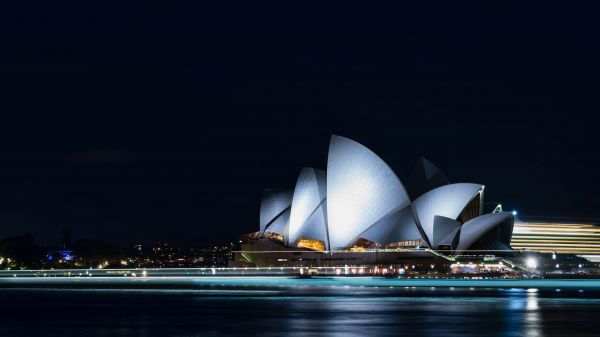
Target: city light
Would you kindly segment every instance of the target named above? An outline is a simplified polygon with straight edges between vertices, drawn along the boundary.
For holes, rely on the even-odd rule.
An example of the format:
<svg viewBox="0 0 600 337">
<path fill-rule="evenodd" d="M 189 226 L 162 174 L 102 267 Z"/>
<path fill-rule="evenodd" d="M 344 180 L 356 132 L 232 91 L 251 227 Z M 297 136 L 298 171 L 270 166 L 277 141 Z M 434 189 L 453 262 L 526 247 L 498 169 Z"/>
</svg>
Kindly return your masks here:
<svg viewBox="0 0 600 337">
<path fill-rule="evenodd" d="M 537 266 L 537 260 L 535 258 L 529 257 L 531 258 L 527 258 L 526 263 L 527 268 L 531 269 L 535 269 Z"/>
<path fill-rule="evenodd" d="M 516 210 L 513 210 L 512 213 L 513 216 L 516 216 L 518 214 Z"/>
</svg>

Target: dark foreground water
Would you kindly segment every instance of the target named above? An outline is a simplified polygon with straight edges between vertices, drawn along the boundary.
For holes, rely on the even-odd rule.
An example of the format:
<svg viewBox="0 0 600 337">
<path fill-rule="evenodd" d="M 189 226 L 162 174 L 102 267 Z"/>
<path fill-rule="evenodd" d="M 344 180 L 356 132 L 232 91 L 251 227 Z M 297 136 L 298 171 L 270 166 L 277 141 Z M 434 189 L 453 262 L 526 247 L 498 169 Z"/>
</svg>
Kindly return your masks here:
<svg viewBox="0 0 600 337">
<path fill-rule="evenodd" d="M 204 289 L 12 289 L 0 289 L 0 336 L 340 336 L 598 336 L 600 332 L 600 293 L 591 290 L 527 289 L 481 289 L 438 287 L 432 288 L 392 287 L 323 287 L 231 288 L 215 286 Z"/>
</svg>

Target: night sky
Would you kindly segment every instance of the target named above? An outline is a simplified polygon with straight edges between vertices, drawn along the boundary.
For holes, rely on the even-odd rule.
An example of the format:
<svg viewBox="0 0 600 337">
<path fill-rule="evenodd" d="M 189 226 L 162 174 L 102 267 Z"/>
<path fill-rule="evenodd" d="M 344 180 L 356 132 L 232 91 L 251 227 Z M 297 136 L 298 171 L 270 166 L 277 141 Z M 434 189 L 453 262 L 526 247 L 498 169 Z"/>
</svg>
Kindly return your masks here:
<svg viewBox="0 0 600 337">
<path fill-rule="evenodd" d="M 600 50 L 597 12 L 589 7 L 506 7 L 424 8 L 208 8 L 178 7 L 166 1 L 163 7 L 144 4 L 107 7 L 85 3 L 66 6 L 51 3 L 23 8 L 2 7 L 0 22 L 0 238 L 31 232 L 41 242 L 57 241 L 62 227 L 70 227 L 75 238 L 97 238 L 123 244 L 164 240 L 180 245 L 201 245 L 235 239 L 238 235 L 257 230 L 260 195 L 265 187 L 292 187 L 302 166 L 325 168 L 329 137 L 332 133 L 352 138 L 372 149 L 406 181 L 418 155 L 423 155 L 441 168 L 452 182 L 476 182 L 486 185 L 486 201 L 500 201 L 507 210 L 517 209 L 522 215 L 600 219 L 598 128 L 595 115 L 600 111 Z"/>
</svg>

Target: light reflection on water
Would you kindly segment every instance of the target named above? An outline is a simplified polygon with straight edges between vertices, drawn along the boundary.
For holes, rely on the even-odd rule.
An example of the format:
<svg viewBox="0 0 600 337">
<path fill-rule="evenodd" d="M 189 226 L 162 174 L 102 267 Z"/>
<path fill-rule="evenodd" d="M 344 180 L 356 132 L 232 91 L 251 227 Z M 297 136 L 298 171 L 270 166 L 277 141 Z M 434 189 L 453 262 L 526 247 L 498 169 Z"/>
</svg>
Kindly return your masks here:
<svg viewBox="0 0 600 337">
<path fill-rule="evenodd" d="M 439 288 L 432 289 L 346 288 L 342 287 L 332 288 L 321 289 L 307 288 L 281 289 L 277 291 L 244 289 L 142 290 L 63 290 L 26 290 L 8 289 L 0 290 L 0 336 L 247 336 L 528 336 L 596 336 L 595 317 L 600 307 L 600 298 L 584 295 L 514 289 L 496 290 L 478 290 Z"/>
</svg>

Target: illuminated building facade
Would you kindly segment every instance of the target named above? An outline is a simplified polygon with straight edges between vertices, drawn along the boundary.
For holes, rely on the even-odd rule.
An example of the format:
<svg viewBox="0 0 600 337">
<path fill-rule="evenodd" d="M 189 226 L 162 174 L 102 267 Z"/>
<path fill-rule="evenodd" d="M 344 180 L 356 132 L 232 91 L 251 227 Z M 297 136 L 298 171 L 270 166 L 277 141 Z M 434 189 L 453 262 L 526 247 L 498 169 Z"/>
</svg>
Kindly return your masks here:
<svg viewBox="0 0 600 337">
<path fill-rule="evenodd" d="M 569 254 L 580 255 L 594 262 L 600 262 L 600 227 L 598 224 L 582 223 L 566 223 L 543 221 L 536 221 L 520 222 L 515 223 L 511 242 L 511 246 L 515 249 L 522 250 L 528 250 L 548 253 Z"/>
</svg>

